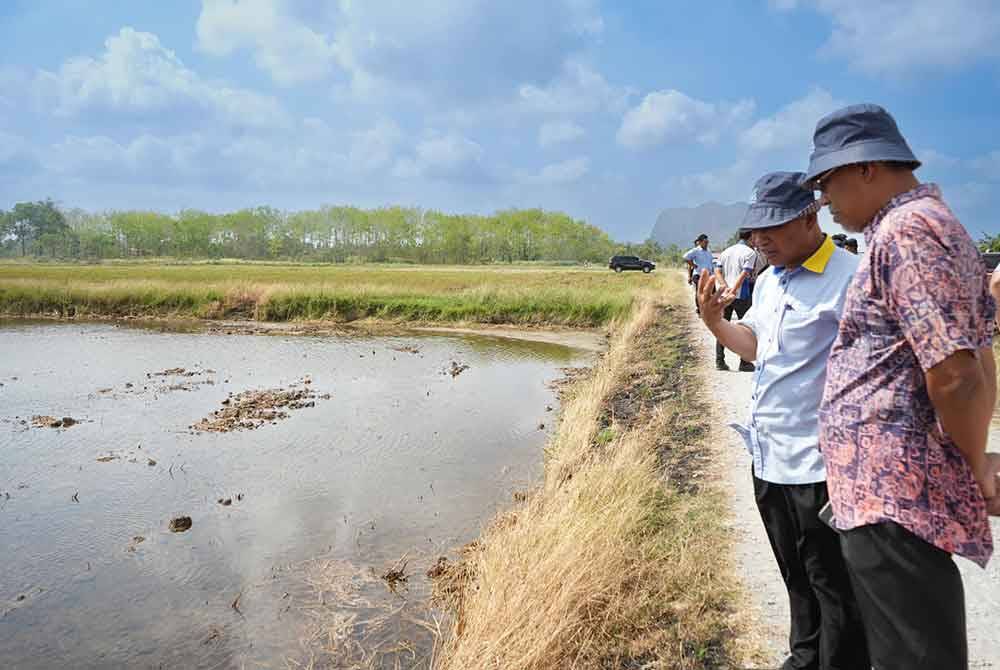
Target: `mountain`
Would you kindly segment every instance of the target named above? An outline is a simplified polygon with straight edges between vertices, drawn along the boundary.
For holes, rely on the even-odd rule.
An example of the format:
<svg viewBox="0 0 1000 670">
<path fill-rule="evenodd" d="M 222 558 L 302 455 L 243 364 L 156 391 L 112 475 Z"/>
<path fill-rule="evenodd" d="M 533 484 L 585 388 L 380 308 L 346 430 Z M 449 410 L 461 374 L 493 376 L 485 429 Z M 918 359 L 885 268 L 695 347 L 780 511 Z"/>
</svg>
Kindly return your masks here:
<svg viewBox="0 0 1000 670">
<path fill-rule="evenodd" d="M 725 241 L 735 233 L 746 212 L 747 205 L 743 203 L 723 204 L 711 202 L 694 207 L 670 208 L 662 210 L 658 217 L 650 235 L 653 239 L 663 245 L 676 244 L 683 249 L 691 248 L 694 239 L 703 232 L 710 237 L 710 248 L 720 251 Z"/>
</svg>

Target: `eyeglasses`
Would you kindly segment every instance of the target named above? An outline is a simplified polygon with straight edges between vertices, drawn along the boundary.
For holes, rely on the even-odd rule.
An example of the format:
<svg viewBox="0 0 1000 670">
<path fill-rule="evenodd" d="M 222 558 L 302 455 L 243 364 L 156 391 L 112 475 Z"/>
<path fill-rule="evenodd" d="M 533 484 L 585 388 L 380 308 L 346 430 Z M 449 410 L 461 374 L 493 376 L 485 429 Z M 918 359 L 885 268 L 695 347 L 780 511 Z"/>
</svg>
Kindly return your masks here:
<svg viewBox="0 0 1000 670">
<path fill-rule="evenodd" d="M 819 190 L 821 192 L 825 192 L 825 184 L 834 173 L 845 166 L 842 165 L 831 169 L 816 177 L 813 181 L 815 185 L 815 190 Z"/>
</svg>

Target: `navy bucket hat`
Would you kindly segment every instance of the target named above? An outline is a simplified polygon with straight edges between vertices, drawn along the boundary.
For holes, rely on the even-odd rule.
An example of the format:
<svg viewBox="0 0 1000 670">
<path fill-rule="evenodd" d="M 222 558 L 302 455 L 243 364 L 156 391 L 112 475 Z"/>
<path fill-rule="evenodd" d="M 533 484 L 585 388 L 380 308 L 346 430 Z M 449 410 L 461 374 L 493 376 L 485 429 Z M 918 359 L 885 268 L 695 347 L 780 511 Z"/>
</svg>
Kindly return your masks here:
<svg viewBox="0 0 1000 670">
<path fill-rule="evenodd" d="M 814 199 L 812 192 L 803 188 L 804 172 L 774 172 L 763 176 L 755 184 L 753 197 L 741 224 L 741 230 L 754 230 L 782 225 L 802 216 L 814 213 L 820 208 L 822 202 Z"/>
<path fill-rule="evenodd" d="M 815 129 L 813 141 L 814 145 L 804 183 L 805 188 L 812 188 L 816 177 L 832 169 L 846 165 L 868 162 L 885 161 L 912 163 L 916 169 L 920 164 L 900 132 L 893 117 L 882 107 L 872 104 L 857 104 L 836 111 L 819 120 Z"/>
</svg>

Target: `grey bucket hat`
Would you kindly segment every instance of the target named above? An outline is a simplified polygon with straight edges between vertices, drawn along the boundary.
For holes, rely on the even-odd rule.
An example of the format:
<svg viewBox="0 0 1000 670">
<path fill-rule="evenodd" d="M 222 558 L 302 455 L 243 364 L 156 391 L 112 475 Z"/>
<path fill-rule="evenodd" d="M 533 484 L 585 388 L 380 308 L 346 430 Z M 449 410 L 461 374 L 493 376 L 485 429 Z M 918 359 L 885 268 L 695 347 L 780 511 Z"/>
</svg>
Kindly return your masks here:
<svg viewBox="0 0 1000 670">
<path fill-rule="evenodd" d="M 765 175 L 756 182 L 752 199 L 740 227 L 743 230 L 752 230 L 778 226 L 802 216 L 817 212 L 823 202 L 814 199 L 812 192 L 803 188 L 804 172 L 774 172 Z"/>
<path fill-rule="evenodd" d="M 846 165 L 868 162 L 885 161 L 911 163 L 918 168 L 920 164 L 900 132 L 893 117 L 882 107 L 872 104 L 857 104 L 838 110 L 821 119 L 816 126 L 813 139 L 814 147 L 804 181 L 805 188 L 812 188 L 816 177 L 834 168 Z"/>
</svg>

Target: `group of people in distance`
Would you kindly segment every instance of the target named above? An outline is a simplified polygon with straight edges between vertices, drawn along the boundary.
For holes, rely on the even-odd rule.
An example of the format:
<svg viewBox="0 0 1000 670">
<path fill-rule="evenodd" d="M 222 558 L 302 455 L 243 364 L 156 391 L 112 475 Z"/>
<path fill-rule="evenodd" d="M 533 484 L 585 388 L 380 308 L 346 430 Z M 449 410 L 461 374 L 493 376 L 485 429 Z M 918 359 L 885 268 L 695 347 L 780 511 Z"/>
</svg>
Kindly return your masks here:
<svg viewBox="0 0 1000 670">
<path fill-rule="evenodd" d="M 773 172 L 758 179 L 741 227 L 740 242 L 713 259 L 705 235 L 685 257 L 696 279 L 696 305 L 701 320 L 717 339 L 717 362 L 725 369 L 724 348 L 740 355 L 740 370 L 753 372 L 749 419 L 740 431 L 752 460 L 752 478 L 756 503 L 788 593 L 791 614 L 790 653 L 781 670 L 962 670 L 969 667 L 963 584 L 952 555 L 960 555 L 984 567 L 994 551 L 989 516 L 1000 515 L 1000 454 L 987 453 L 988 430 L 996 399 L 996 369 L 991 346 L 996 306 L 978 249 L 933 184 L 919 182 L 913 173 L 920 165 L 890 114 L 877 105 L 863 104 L 843 108 L 817 121 L 807 172 Z M 865 253 L 855 256 L 820 229 L 816 212 L 826 204 L 842 229 L 865 236 Z"/>
</svg>

